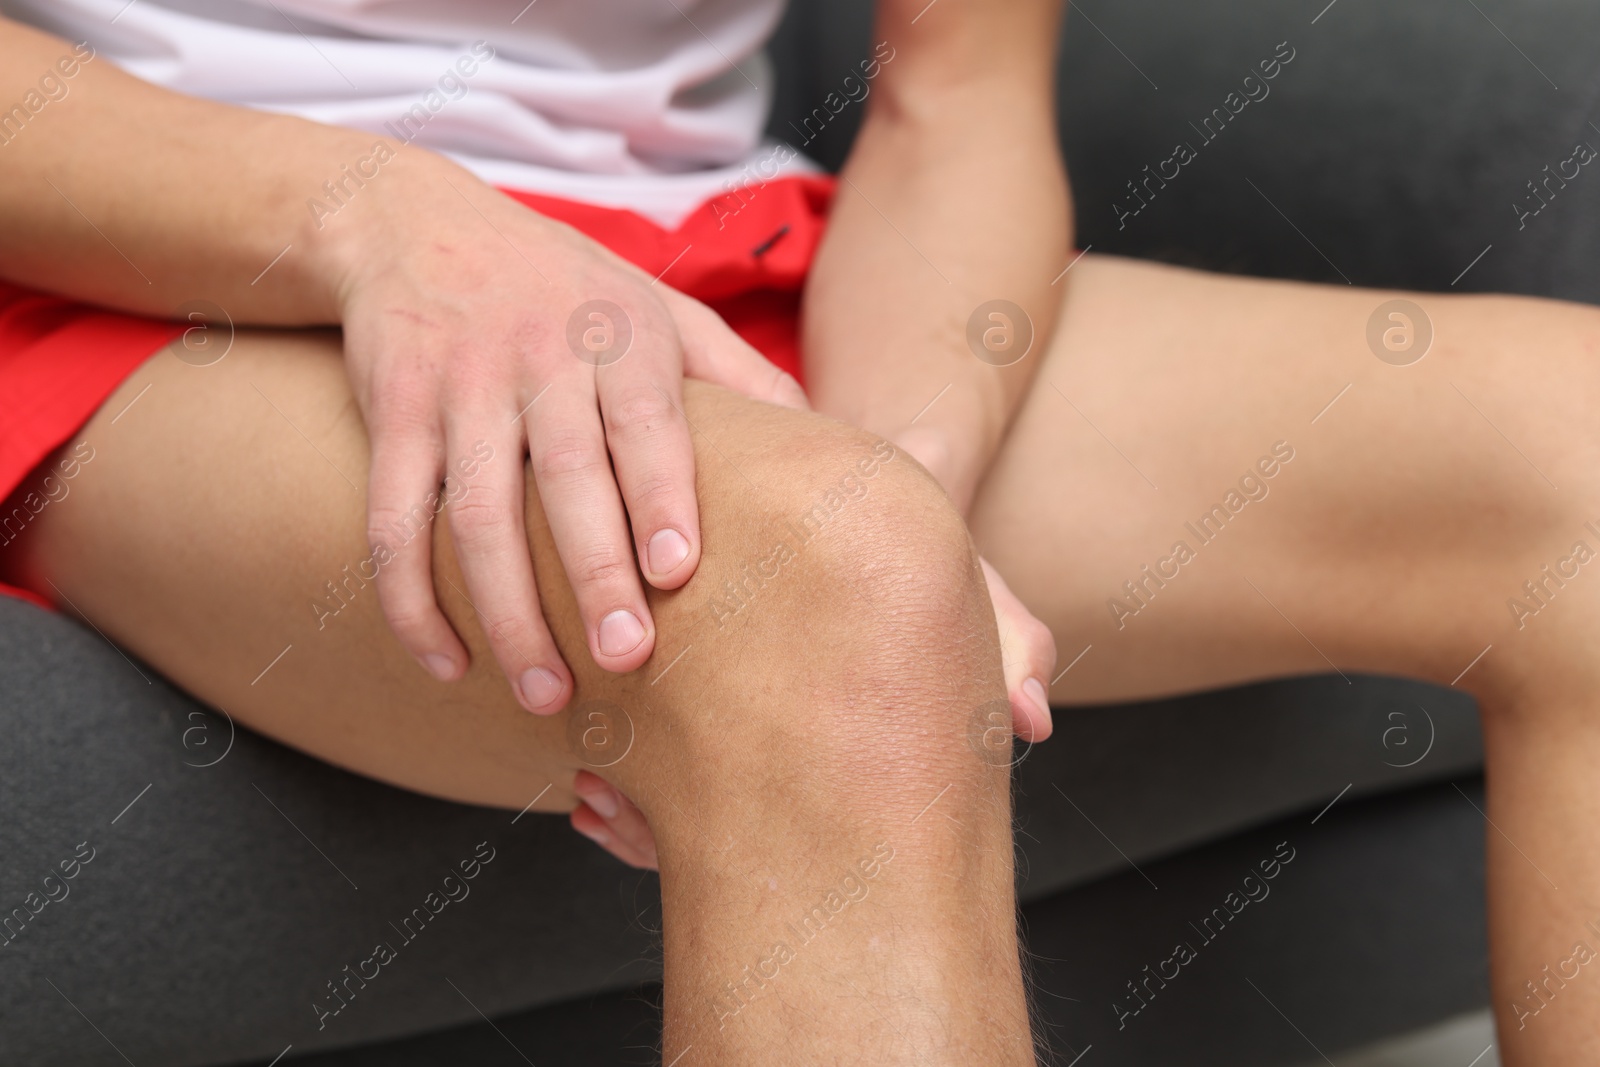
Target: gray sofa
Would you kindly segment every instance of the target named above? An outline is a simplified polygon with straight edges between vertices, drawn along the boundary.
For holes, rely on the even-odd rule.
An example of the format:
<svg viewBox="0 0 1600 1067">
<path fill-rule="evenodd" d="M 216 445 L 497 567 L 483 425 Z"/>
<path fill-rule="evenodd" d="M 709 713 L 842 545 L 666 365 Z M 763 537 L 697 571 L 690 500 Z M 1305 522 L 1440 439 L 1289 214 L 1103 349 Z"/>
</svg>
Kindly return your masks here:
<svg viewBox="0 0 1600 1067">
<path fill-rule="evenodd" d="M 481 810 L 429 800 L 346 774 L 229 726 L 83 627 L 20 602 L 0 601 L 0 675 L 6 742 L 0 764 L 0 906 L 18 902 L 82 841 L 96 850 L 65 900 L 48 905 L 0 950 L 0 1062 L 205 1064 L 291 1062 L 328 1065 L 644 1064 L 654 1059 L 660 967 L 656 878 L 620 866 L 553 818 Z M 1025 752 L 1016 769 L 1019 874 L 1043 1057 L 1060 1064 L 1288 1065 L 1427 1024 L 1486 1004 L 1480 752 L 1475 710 L 1463 695 L 1397 679 L 1296 679 L 1140 705 L 1058 709 L 1056 738 Z M 1529 8 L 1482 0 L 1516 49 L 1468 5 L 1422 0 L 1403 5 L 1133 0 L 1074 11 L 1062 71 L 1062 131 L 1077 194 L 1080 242 L 1097 250 L 1256 274 L 1444 290 L 1487 244 L 1494 248 L 1455 286 L 1596 300 L 1600 183 L 1573 189 L 1548 225 L 1518 230 L 1508 203 L 1524 181 L 1583 133 L 1600 80 L 1591 59 L 1600 10 L 1563 0 Z M 772 50 L 780 76 L 773 131 L 806 115 L 869 46 L 867 5 L 816 0 L 792 9 Z M 1118 216 L 1123 184 L 1225 95 L 1257 59 L 1287 39 L 1297 56 L 1266 99 L 1133 221 Z M 471 891 L 338 1014 L 319 1023 L 311 1001 L 480 841 L 494 852 Z M 841 159 L 860 111 L 847 110 L 807 149 L 827 164 Z M 1179 940 L 1193 942 L 1196 958 L 1169 964 Z M 1251 899 L 1234 914 L 1215 914 L 1238 891 Z M 1275 862 L 1271 882 L 1243 880 Z"/>
</svg>

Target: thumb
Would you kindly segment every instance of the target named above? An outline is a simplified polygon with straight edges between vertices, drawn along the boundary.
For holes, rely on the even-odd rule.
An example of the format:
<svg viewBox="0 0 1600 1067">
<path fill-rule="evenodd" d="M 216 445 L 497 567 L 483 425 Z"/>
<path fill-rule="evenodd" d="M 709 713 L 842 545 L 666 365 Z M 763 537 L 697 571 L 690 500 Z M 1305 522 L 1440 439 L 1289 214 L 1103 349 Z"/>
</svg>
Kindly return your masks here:
<svg viewBox="0 0 1600 1067">
<path fill-rule="evenodd" d="M 1043 741 L 1051 735 L 1053 728 L 1046 683 L 1056 659 L 1055 643 L 1048 629 L 1029 612 L 987 560 L 980 560 L 982 569 L 995 610 L 1000 639 L 1007 693 L 1012 710 L 1014 730 L 1020 739 L 1030 742 Z"/>
<path fill-rule="evenodd" d="M 741 338 L 712 310 L 694 299 L 670 290 L 662 295 L 676 322 L 682 346 L 685 376 L 719 385 L 753 399 L 798 410 L 811 410 L 802 389 L 792 376 L 777 367 Z"/>
</svg>

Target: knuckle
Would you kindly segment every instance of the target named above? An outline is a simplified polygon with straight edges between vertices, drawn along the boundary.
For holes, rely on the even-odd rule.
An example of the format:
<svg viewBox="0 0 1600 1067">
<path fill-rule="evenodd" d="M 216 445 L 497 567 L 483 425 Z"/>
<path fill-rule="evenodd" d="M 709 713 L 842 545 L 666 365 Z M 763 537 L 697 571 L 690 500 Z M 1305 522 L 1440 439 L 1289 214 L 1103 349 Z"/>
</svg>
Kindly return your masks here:
<svg viewBox="0 0 1600 1067">
<path fill-rule="evenodd" d="M 391 527 L 407 513 L 398 503 L 375 502 L 368 509 L 367 533 L 371 536 L 379 536 L 388 533 Z"/>
<path fill-rule="evenodd" d="M 391 537 L 390 527 L 397 513 L 392 509 L 378 509 L 374 508 L 369 515 L 366 531 L 366 538 L 368 545 L 375 548 L 379 546 L 388 547 Z"/>
<path fill-rule="evenodd" d="M 511 541 L 516 525 L 517 514 L 508 502 L 496 499 L 476 498 L 468 495 L 453 505 L 448 512 L 451 530 L 462 547 L 470 550 L 504 546 Z"/>
<path fill-rule="evenodd" d="M 1024 628 L 1024 639 L 1030 655 L 1035 659 L 1043 663 L 1054 663 L 1057 651 L 1053 636 L 1047 626 L 1035 619 L 1030 619 Z"/>
<path fill-rule="evenodd" d="M 604 424 L 608 435 L 631 436 L 655 436 L 661 434 L 675 421 L 677 413 L 672 401 L 655 388 L 633 390 L 613 401 L 603 405 Z"/>
<path fill-rule="evenodd" d="M 367 538 L 369 545 L 374 547 L 383 546 L 390 553 L 397 555 L 414 540 L 427 535 L 431 529 L 434 516 L 432 508 L 422 501 L 408 507 L 386 504 L 373 506 L 368 513 Z"/>
<path fill-rule="evenodd" d="M 606 465 L 603 449 L 596 441 L 578 433 L 569 433 L 558 436 L 539 449 L 533 464 L 536 477 L 562 478 L 596 473 Z"/>
<path fill-rule="evenodd" d="M 394 633 L 404 641 L 421 642 L 428 634 L 436 620 L 436 610 L 433 605 L 411 597 L 389 598 L 394 602 L 384 604 L 384 615 Z"/>
<path fill-rule="evenodd" d="M 632 556 L 622 556 L 608 547 L 578 554 L 568 569 L 569 574 L 575 585 L 603 588 L 614 588 L 623 584 L 633 573 Z"/>
<path fill-rule="evenodd" d="M 655 466 L 628 480 L 626 495 L 629 510 L 639 522 L 645 525 L 655 525 L 645 517 L 672 511 L 680 498 L 685 495 L 692 495 L 692 483 L 680 479 L 672 469 L 662 466 Z"/>
<path fill-rule="evenodd" d="M 503 653 L 503 659 L 521 662 L 522 658 L 520 650 L 524 650 L 530 655 L 537 656 L 542 649 L 534 647 L 536 634 L 526 615 L 519 615 L 512 609 L 496 606 L 480 615 L 485 634 Z"/>
<path fill-rule="evenodd" d="M 391 434 L 400 437 L 429 425 L 437 403 L 429 392 L 421 388 L 406 374 L 373 383 L 369 403 L 374 428 L 373 437 L 380 439 Z"/>
</svg>

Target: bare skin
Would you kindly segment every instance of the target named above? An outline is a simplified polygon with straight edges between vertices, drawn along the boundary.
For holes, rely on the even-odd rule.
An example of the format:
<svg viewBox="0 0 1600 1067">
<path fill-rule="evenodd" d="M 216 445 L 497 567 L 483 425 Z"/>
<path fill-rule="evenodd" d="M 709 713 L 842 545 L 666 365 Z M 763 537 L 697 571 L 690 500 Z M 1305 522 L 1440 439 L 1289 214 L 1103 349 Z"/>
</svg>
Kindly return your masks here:
<svg viewBox="0 0 1600 1067">
<path fill-rule="evenodd" d="M 1600 982 L 1571 981 L 1575 941 L 1597 947 L 1586 924 L 1600 915 L 1600 865 L 1590 844 L 1600 799 L 1596 645 L 1600 642 L 1600 582 L 1571 556 L 1578 540 L 1599 552 L 1600 466 L 1600 310 L 1524 298 L 1400 294 L 1219 277 L 1090 256 L 1070 274 L 1059 337 L 972 513 L 974 539 L 1058 639 L 1064 666 L 1092 646 L 1051 691 L 1057 703 L 1110 701 L 1332 669 L 1417 677 L 1467 690 L 1480 700 L 1487 750 L 1489 891 L 1493 994 L 1505 1064 L 1587 1064 L 1600 1056 Z M 1414 300 L 1432 321 L 1433 349 L 1410 367 L 1380 362 L 1366 344 L 1367 321 L 1377 307 L 1398 295 Z M 1208 545 L 1187 530 L 1281 440 L 1296 452 L 1266 484 L 1269 496 L 1247 504 Z M 1187 540 L 1196 557 L 1118 628 L 1108 598 L 1136 607 L 1122 586 L 1168 555 L 1176 540 Z M 1538 608 L 1523 583 L 1546 581 Z"/>
<path fill-rule="evenodd" d="M 1290 674 L 1360 670 L 1455 682 L 1482 702 L 1488 752 L 1494 991 L 1507 1064 L 1586 1063 L 1595 1052 L 1598 987 L 1550 981 L 1600 899 L 1600 870 L 1580 843 L 1599 800 L 1587 769 L 1600 754 L 1590 683 L 1599 593 L 1584 569 L 1532 616 L 1515 617 L 1505 603 L 1581 539 L 1595 547 L 1597 446 L 1578 431 L 1600 395 L 1600 312 L 1540 300 L 1416 295 L 1436 330 L 1432 351 L 1408 368 L 1380 363 L 1365 346 L 1366 317 L 1392 294 L 1233 279 L 1089 256 L 1070 275 L 1059 335 L 971 514 L 974 537 L 1073 656 L 1092 646 L 1055 686 L 1057 702 L 1118 700 Z M 889 770 L 936 794 L 943 784 L 916 777 L 912 760 L 873 753 L 856 716 L 812 718 L 813 699 L 789 708 L 794 692 L 825 691 L 844 703 L 898 690 L 860 669 L 862 649 L 892 654 L 909 685 L 940 693 L 955 675 L 926 666 L 969 645 L 862 621 L 862 585 L 888 581 L 882 553 L 854 551 L 813 570 L 812 552 L 718 643 L 700 589 L 764 544 L 749 516 L 798 512 L 869 439 L 811 417 L 691 390 L 708 527 L 740 547 L 707 554 L 712 571 L 653 604 L 677 662 L 659 653 L 636 675 L 594 674 L 594 690 L 626 708 L 645 701 L 633 752 L 614 766 L 600 768 L 560 722 L 521 715 L 482 669 L 462 689 L 432 691 L 360 593 L 319 633 L 309 598 L 361 552 L 359 496 L 253 390 L 265 392 L 347 474 L 364 462 L 364 438 L 328 341 L 247 335 L 221 364 L 198 369 L 161 355 L 126 385 L 82 435 L 97 449 L 68 507 L 46 510 L 10 577 L 60 595 L 188 688 L 279 738 L 365 773 L 448 796 L 519 808 L 552 781 L 534 810 L 571 809 L 573 773 L 609 782 L 643 809 L 641 835 L 581 804 L 573 821 L 615 830 L 614 851 L 644 865 L 655 860 L 629 843 L 659 841 L 669 921 L 712 940 L 668 938 L 668 1059 L 694 1016 L 674 978 L 709 949 L 730 959 L 763 935 L 746 880 L 734 878 L 714 905 L 685 879 L 716 879 L 725 861 L 749 870 L 848 863 L 865 838 L 831 851 L 805 821 L 782 823 L 791 803 L 697 803 L 706 789 L 801 790 L 820 817 L 856 827 L 894 821 L 907 797 L 855 791 Z M 997 857 L 979 880 L 995 898 L 899 898 L 891 929 L 912 922 L 932 940 L 971 949 L 968 907 L 990 907 L 989 944 L 1009 947 L 1008 828 L 979 774 L 957 827 L 943 846 Z M 897 511 L 896 537 L 953 514 L 909 462 L 873 482 L 860 516 Z M 896 566 L 972 590 L 971 560 L 954 525 Z M 1178 539 L 1197 550 L 1120 628 L 1106 601 L 1164 556 Z M 699 730 L 794 733 L 808 773 L 754 755 L 781 745 L 681 742 Z M 1205 545 L 1186 529 L 1252 470 L 1266 488 Z M 931 731 L 893 727 L 955 768 L 974 752 L 944 708 Z M 436 553 L 441 595 L 457 626 L 474 631 L 446 546 Z M 570 602 L 547 597 L 544 611 L 560 641 L 579 640 Z M 877 963 L 845 955 L 827 966 L 868 990 Z M 966 980 L 982 958 L 945 959 L 941 982 Z M 933 1039 L 902 1017 L 897 1055 Z M 1281 441 L 1294 451 L 1267 477 L 1256 464 Z M 956 699 L 969 712 L 1000 690 L 978 685 Z M 531 508 L 534 566 L 553 571 Z M 150 380 L 158 384 L 113 428 L 108 420 Z M 944 606 L 969 634 L 985 629 L 961 604 Z M 1021 1032 L 1020 998 L 993 1005 Z M 290 641 L 296 646 L 253 688 L 249 681 Z M 893 618 L 897 592 L 863 594 Z M 765 487 L 806 485 L 770 508 Z M 1012 1062 L 997 1048 L 964 1062 Z M 1527 980 L 1557 991 L 1530 1001 Z M 738 1017 L 754 1027 L 758 997 Z"/>
<path fill-rule="evenodd" d="M 656 646 L 645 590 L 678 589 L 695 571 L 701 550 L 693 452 L 687 427 L 671 416 L 687 376 L 764 401 L 805 407 L 800 390 L 706 309 L 567 227 L 529 211 L 455 164 L 416 145 L 173 93 L 132 77 L 93 51 L 0 18 L 0 99 L 38 99 L 47 79 L 60 99 L 31 118 L 25 107 L 0 123 L 0 278 L 120 310 L 163 316 L 202 314 L 240 326 L 342 326 L 346 372 L 373 443 L 366 493 L 368 542 L 384 549 L 406 510 L 482 447 L 530 454 L 540 497 L 585 625 L 588 657 L 614 673 L 636 670 Z M 939 229 L 938 255 L 958 265 L 943 292 L 902 311 L 939 324 L 932 337 L 900 333 L 890 350 L 856 326 L 862 268 L 881 281 L 904 275 L 905 249 L 878 261 L 826 252 L 815 276 L 832 280 L 809 299 L 808 324 L 841 369 L 813 368 L 814 383 L 856 377 L 848 368 L 868 353 L 881 363 L 871 385 L 960 382 L 958 397 L 909 433 L 831 409 L 829 413 L 888 436 L 924 461 L 963 505 L 1004 430 L 1030 372 L 969 366 L 962 324 L 978 293 L 1023 291 L 1045 330 L 1052 310 L 1032 277 L 1053 269 L 1071 240 L 1065 176 L 1052 140 L 1051 80 L 1062 0 L 1008 0 L 925 20 L 911 0 L 882 0 L 871 119 L 849 186 L 863 197 L 829 229 L 834 249 L 878 245 L 879 216 L 864 199 L 896 188 L 906 226 Z M 472 505 L 452 512 L 466 591 L 494 620 L 487 645 L 520 703 L 535 714 L 556 714 L 571 700 L 573 679 L 540 614 L 533 570 L 523 556 L 522 497 L 529 487 L 504 464 Z M 376 593 L 397 639 L 436 679 L 454 681 L 468 669 L 467 650 L 437 605 L 425 555 L 408 553 L 379 573 Z M 1007 684 L 1018 731 L 1040 740 L 1050 731 L 1043 686 L 1054 652 L 1036 638 L 1008 641 Z M 602 376 L 568 338 L 597 299 L 619 308 L 634 339 L 629 356 Z M 951 149 L 993 130 L 996 107 L 1007 116 L 1015 152 L 996 179 Z M 338 212 L 308 210 L 309 198 L 337 188 Z M 902 304 L 914 290 L 893 281 L 878 299 Z M 1004 633 L 1044 630 L 1022 617 L 1001 625 Z"/>
<path fill-rule="evenodd" d="M 443 518 L 431 557 L 440 601 L 475 655 L 469 676 L 453 684 L 430 679 L 389 634 L 373 592 L 358 489 L 369 447 L 331 335 L 243 334 L 222 362 L 199 369 L 163 352 L 137 372 L 80 435 L 93 454 L 74 480 L 73 503 L 4 552 L 6 575 L 74 605 L 113 638 L 244 724 L 357 772 L 458 800 L 557 813 L 574 807 L 573 772 L 589 767 L 635 798 L 657 832 L 664 904 L 667 1063 L 692 1046 L 696 1062 L 1020 1064 L 1033 1062 L 1015 933 L 1008 787 L 1009 722 L 994 622 L 973 550 L 957 512 L 912 459 L 859 430 L 689 383 L 684 416 L 695 425 L 707 550 L 699 572 L 681 591 L 650 594 L 665 644 L 639 671 L 616 676 L 573 653 L 578 693 L 570 715 L 530 716 L 503 690 Z M 547 620 L 565 652 L 582 651 L 584 626 L 533 493 L 526 517 Z M 771 560 L 777 544 L 791 550 L 743 608 L 720 622 L 709 606 L 751 561 Z M 844 895 L 847 910 L 804 923 L 830 892 Z M 808 511 L 844 484 L 843 508 Z M 504 463 L 522 469 L 519 457 L 495 454 L 478 474 Z M 806 655 L 791 655 L 802 618 Z M 150 388 L 113 426 L 123 405 Z"/>
<path fill-rule="evenodd" d="M 686 376 L 724 385 L 760 399 L 805 406 L 797 387 L 695 301 L 651 283 L 652 279 L 570 228 L 528 210 L 442 157 L 367 134 L 195 99 L 142 82 L 92 52 L 0 19 L 0 99 L 22 99 L 40 77 L 53 77 L 71 93 L 6 137 L 7 166 L 0 171 L 0 275 L 24 285 L 127 311 L 234 323 L 285 326 L 341 325 L 353 396 L 371 434 L 373 454 L 366 491 L 368 541 L 383 546 L 407 509 L 483 446 L 533 455 L 553 532 L 585 620 L 587 657 L 613 671 L 633 670 L 651 653 L 655 636 L 643 590 L 677 588 L 694 573 L 700 544 L 688 428 L 668 418 Z M 462 550 L 464 587 L 497 619 L 488 644 L 515 696 L 532 713 L 556 714 L 571 696 L 571 674 L 541 619 L 520 523 L 524 482 L 505 464 L 475 502 L 452 517 Z M 399 641 L 434 677 L 453 681 L 467 669 L 466 651 L 436 606 L 425 555 L 411 553 L 380 573 L 376 592 Z M 602 380 L 566 340 L 568 319 L 596 299 L 621 307 L 639 336 L 630 358 Z M 339 182 L 348 199 L 330 221 L 306 207 L 325 183 Z M 229 183 L 194 177 L 233 170 Z"/>
<path fill-rule="evenodd" d="M 1025 1063 L 1032 1055 L 1015 946 L 1004 751 L 1010 728 L 1041 739 L 1050 727 L 1040 685 L 1054 657 L 1046 631 L 1002 593 L 992 603 L 958 511 L 905 453 L 829 531 L 848 551 L 812 546 L 722 643 L 693 653 L 713 593 L 770 554 L 777 520 L 797 522 L 882 442 L 830 422 L 810 446 L 769 402 L 801 405 L 798 390 L 701 306 L 420 148 L 167 93 L 85 57 L 74 74 L 56 66 L 68 43 L 0 20 L 0 93 L 21 98 L 39 70 L 62 69 L 73 90 L 9 142 L 0 187 L 0 277 L 104 306 L 162 316 L 199 297 L 242 329 L 224 362 L 199 369 L 167 355 L 146 365 L 82 432 L 101 473 L 78 515 L 109 514 L 150 567 L 91 569 L 112 559 L 91 528 L 39 522 L 0 564 L 10 576 L 80 609 L 193 691 L 266 733 L 358 771 L 458 800 L 568 810 L 595 733 L 589 702 L 608 698 L 640 725 L 628 759 L 598 767 L 655 822 L 659 851 L 667 913 L 668 1059 L 692 1045 L 707 1062 L 744 1062 L 779 1047 L 795 1062 Z M 996 68 L 995 49 L 892 2 L 888 15 L 926 89 Z M 862 928 L 782 958 L 783 993 L 747 1000 L 770 975 L 774 915 L 802 920 L 821 892 L 877 878 L 848 921 Z M 599 296 L 623 305 L 639 332 L 627 359 L 600 368 L 567 349 L 562 327 L 577 304 Z M 965 18 L 991 44 L 1021 34 L 1036 45 L 1030 78 L 1044 85 L 1059 4 L 1019 0 Z M 349 167 L 368 179 L 327 224 L 306 214 L 305 197 Z M 837 646 L 822 677 L 789 657 L 797 617 Z M 742 447 L 693 440 L 723 410 L 761 413 Z M 185 488 L 158 507 L 142 491 L 152 472 L 178 473 Z M 1011 400 L 992 393 L 979 408 L 990 445 L 998 440 Z M 958 183 L 924 208 L 934 218 L 990 190 Z M 116 414 L 148 384 L 137 405 L 160 421 L 144 432 Z M 1029 257 L 1050 265 L 1066 234 L 1043 231 Z M 342 326 L 342 334 L 268 334 L 260 327 Z M 248 561 L 214 535 L 251 529 Z M 656 541 L 668 529 L 688 542 L 661 562 Z M 712 382 L 750 398 L 742 408 L 699 384 Z M 965 368 L 959 326 L 944 358 Z M 165 594 L 201 575 L 194 601 Z M 918 96 L 918 79 L 891 78 L 905 100 Z M 451 504 L 429 520 L 441 481 Z M 767 500 L 746 479 L 775 486 Z"/>
<path fill-rule="evenodd" d="M 1599 757 L 1593 649 L 1600 636 L 1600 583 L 1590 583 L 1575 543 L 1599 552 L 1600 446 L 1585 431 L 1600 400 L 1600 313 L 1589 307 L 1520 298 L 1412 295 L 1435 334 L 1428 354 L 1407 367 L 1381 362 L 1367 346 L 1367 318 L 1397 294 L 1228 278 L 1089 255 L 1072 273 L 1061 311 L 1061 330 L 970 515 L 975 541 L 1061 643 L 1064 671 L 1051 693 L 1055 704 L 1119 702 L 1289 675 L 1344 671 L 1415 677 L 1463 688 L 1480 700 L 1488 749 L 1490 893 L 1495 1005 L 1507 1064 L 1587 1063 L 1600 1049 L 1600 989 L 1575 981 L 1595 937 L 1586 925 L 1600 913 L 1600 868 L 1581 845 L 1600 800 L 1590 769 Z M 649 851 L 649 834 L 623 803 L 620 820 L 579 808 L 575 825 L 614 828 L 624 858 Z M 1237 513 L 1212 514 L 1233 489 Z M 1186 563 L 1173 558 L 1178 541 L 1194 551 Z"/>
<path fill-rule="evenodd" d="M 160 356 L 125 385 L 75 441 L 95 450 L 71 508 L 53 509 L 0 556 L 0 572 L 81 612 L 200 697 L 321 758 L 443 797 L 564 811 L 632 863 L 661 864 L 668 919 L 667 1060 L 692 1045 L 713 1063 L 791 1055 L 794 1062 L 1027 1062 L 1026 1016 L 1016 969 L 1005 798 L 990 707 L 1008 700 L 1019 729 L 1044 736 L 1024 681 L 1052 676 L 1048 632 L 1065 650 L 1056 700 L 1117 699 L 1331 668 L 1405 674 L 1463 686 L 1482 700 L 1489 751 L 1494 978 L 1507 1063 L 1592 1063 L 1600 987 L 1562 979 L 1600 889 L 1585 843 L 1597 800 L 1590 678 L 1597 592 L 1571 573 L 1519 618 L 1506 604 L 1593 534 L 1596 312 L 1534 300 L 1421 297 L 1437 333 L 1432 353 L 1401 369 L 1366 350 L 1366 319 L 1388 295 L 1223 279 L 1086 257 L 1062 284 L 1061 326 L 1048 354 L 1005 371 L 969 362 L 959 328 L 975 292 L 1013 291 L 1045 328 L 1058 311 L 1046 278 L 1070 246 L 1064 183 L 1052 154 L 1025 151 L 1047 125 L 1048 49 L 1019 56 L 895 1 L 881 19 L 912 59 L 885 76 L 807 304 L 808 359 L 821 410 L 886 435 L 936 474 L 949 499 L 910 464 L 885 463 L 867 497 L 739 614 L 739 638 L 702 660 L 711 593 L 766 553 L 774 526 L 808 509 L 877 439 L 680 381 L 696 375 L 762 399 L 797 398 L 714 321 L 568 233 L 514 213 L 472 178 L 413 154 L 341 216 L 337 239 L 287 231 L 322 254 L 287 259 L 265 287 L 247 282 L 285 243 L 284 213 L 369 139 L 164 94 L 102 67 L 87 68 L 0 175 L 0 273 L 108 306 L 159 313 L 204 294 L 256 325 L 346 324 L 345 339 L 244 331 L 223 363 L 200 369 Z M 440 281 L 488 214 L 568 272 L 637 298 L 659 346 L 607 378 L 514 358 L 514 342 L 549 317 L 517 318 L 523 290 L 479 291 L 523 269 L 503 247 L 464 284 Z M 804 910 L 882 842 L 894 850 L 847 921 L 865 935 L 810 942 L 770 978 L 772 921 Z M 1014 156 L 997 171 L 1033 199 L 1019 231 L 951 225 L 976 205 L 1008 201 L 944 149 L 1003 114 Z M 383 545 L 371 520 L 403 513 L 482 442 L 492 454 L 462 480 L 485 479 L 418 541 Z M 1251 470 L 1269 495 L 1228 512 L 1173 571 L 1172 544 Z M 1016 3 L 980 20 L 997 40 L 1051 41 L 1055 5 Z M 566 432 L 495 424 L 559 377 Z M 53 63 L 63 43 L 6 25 L 0 40 L 11 73 Z M 983 580 L 953 502 L 1047 633 Z M 626 758 L 602 765 L 618 720 L 592 718 L 591 699 L 610 700 L 637 730 Z M 249 144 L 255 162 L 231 189 L 193 181 Z M 662 571 L 649 549 L 662 523 L 686 534 L 690 555 Z M 876 230 L 881 189 L 904 192 L 899 244 Z M 625 608 L 643 623 L 638 643 L 609 648 L 603 620 Z M 345 575 L 379 547 L 394 555 L 368 586 Z M 457 349 L 461 323 L 488 317 L 490 344 Z M 930 333 L 903 332 L 871 317 L 886 302 Z M 862 349 L 886 353 L 865 382 L 844 373 Z M 393 326 L 423 293 L 433 300 L 418 331 Z M 944 382 L 952 388 L 923 421 L 909 418 Z M 351 582 L 331 619 L 324 582 Z M 529 668 L 549 671 L 542 702 L 530 698 Z M 41 179 L 68 171 L 84 181 L 50 192 Z M 910 280 L 940 263 L 947 289 Z M 81 168 L 83 144 L 117 166 Z M 648 503 L 642 487 L 665 479 L 675 491 Z M 147 384 L 136 415 L 110 421 Z"/>
</svg>

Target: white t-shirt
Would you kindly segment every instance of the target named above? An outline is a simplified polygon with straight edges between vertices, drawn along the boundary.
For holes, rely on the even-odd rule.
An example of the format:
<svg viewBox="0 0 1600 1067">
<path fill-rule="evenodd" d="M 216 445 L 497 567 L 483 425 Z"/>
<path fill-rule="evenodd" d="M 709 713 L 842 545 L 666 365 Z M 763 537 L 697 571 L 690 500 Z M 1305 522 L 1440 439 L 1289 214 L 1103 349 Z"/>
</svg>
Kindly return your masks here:
<svg viewBox="0 0 1600 1067">
<path fill-rule="evenodd" d="M 671 227 L 759 161 L 771 175 L 772 147 L 761 138 L 774 77 L 762 49 L 782 13 L 781 0 L 312 0 L 0 0 L 5 15 L 75 41 L 88 40 L 100 54 L 145 80 L 187 94 L 374 132 L 447 154 L 493 184 L 633 210 Z M 798 156 L 787 170 L 811 169 Z"/>
</svg>

